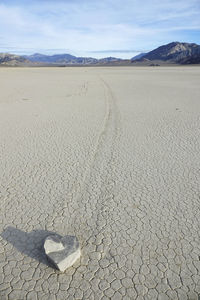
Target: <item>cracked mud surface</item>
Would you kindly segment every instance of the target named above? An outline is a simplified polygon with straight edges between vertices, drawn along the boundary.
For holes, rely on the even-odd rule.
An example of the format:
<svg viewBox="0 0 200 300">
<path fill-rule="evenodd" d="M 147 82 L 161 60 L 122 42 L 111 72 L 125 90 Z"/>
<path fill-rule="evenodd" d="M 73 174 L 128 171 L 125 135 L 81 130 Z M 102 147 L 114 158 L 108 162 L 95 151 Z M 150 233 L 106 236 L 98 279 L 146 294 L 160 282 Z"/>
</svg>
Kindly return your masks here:
<svg viewBox="0 0 200 300">
<path fill-rule="evenodd" d="M 1 88 L 0 107 L 0 300 L 39 299 L 57 300 L 74 299 L 97 299 L 177 300 L 197 300 L 200 293 L 200 186 L 200 84 L 200 69 L 190 67 L 156 68 L 84 68 L 0 69 L 0 84 Z M 80 242 L 82 254 L 81 259 L 64 273 L 59 272 L 50 265 L 43 252 L 42 245 L 45 237 L 54 232 L 63 235 L 76 235 Z"/>
</svg>

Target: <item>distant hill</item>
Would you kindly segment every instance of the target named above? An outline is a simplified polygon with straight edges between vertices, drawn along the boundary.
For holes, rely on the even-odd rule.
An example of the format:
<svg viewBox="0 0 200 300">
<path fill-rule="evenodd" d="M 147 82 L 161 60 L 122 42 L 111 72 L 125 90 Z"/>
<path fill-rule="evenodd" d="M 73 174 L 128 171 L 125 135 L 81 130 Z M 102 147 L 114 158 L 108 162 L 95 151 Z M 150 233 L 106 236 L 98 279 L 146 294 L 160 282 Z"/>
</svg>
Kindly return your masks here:
<svg viewBox="0 0 200 300">
<path fill-rule="evenodd" d="M 5 65 L 5 66 L 9 65 L 14 66 L 22 65 L 28 63 L 28 60 L 25 58 L 24 57 L 13 54 L 5 53 L 0 53 L 0 65 Z"/>
<path fill-rule="evenodd" d="M 123 60 L 118 58 L 112 57 L 105 57 L 107 58 L 103 58 L 98 60 L 98 64 L 109 64 L 112 63 L 110 64 L 117 62 L 123 61 Z"/>
<path fill-rule="evenodd" d="M 36 53 L 35 54 L 27 56 L 24 56 L 24 59 L 25 58 L 32 62 L 48 63 L 58 64 L 94 64 L 98 62 L 98 60 L 94 58 L 86 57 L 78 57 L 68 54 L 63 54 L 47 55 Z"/>
<path fill-rule="evenodd" d="M 196 63 L 200 63 L 200 46 L 196 44 L 192 43 L 187 43 L 173 42 L 166 45 L 161 46 L 149 52 L 140 58 L 133 61 L 133 63 L 136 62 L 151 62 L 158 61 L 167 63 L 186 64 Z"/>
<path fill-rule="evenodd" d="M 114 57 L 108 57 L 100 59 L 98 59 L 90 57 L 78 57 L 68 54 L 67 54 L 45 55 L 37 53 L 29 56 L 24 56 L 24 58 L 32 62 L 48 63 L 59 64 L 85 64 L 104 64 L 112 62 L 120 61 L 122 60 Z"/>
<path fill-rule="evenodd" d="M 30 61 L 35 62 L 41 62 L 54 63 L 61 60 L 67 61 L 75 59 L 76 57 L 69 54 L 61 54 L 51 55 L 46 55 L 38 53 L 35 53 L 35 54 L 24 56 L 22 56 Z"/>
</svg>

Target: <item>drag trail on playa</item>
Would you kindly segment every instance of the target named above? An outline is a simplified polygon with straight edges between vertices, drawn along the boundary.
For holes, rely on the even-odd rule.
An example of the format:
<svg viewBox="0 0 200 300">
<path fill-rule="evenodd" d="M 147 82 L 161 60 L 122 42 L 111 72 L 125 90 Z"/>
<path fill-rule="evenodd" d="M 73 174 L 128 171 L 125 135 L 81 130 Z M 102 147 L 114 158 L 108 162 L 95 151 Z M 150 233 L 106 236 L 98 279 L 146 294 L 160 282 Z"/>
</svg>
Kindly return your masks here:
<svg viewBox="0 0 200 300">
<path fill-rule="evenodd" d="M 1 95 L 0 100 L 0 276 L 0 299 L 164 299 L 197 299 L 200 292 L 200 243 L 199 239 L 200 197 L 199 185 L 200 179 L 200 84 L 200 67 L 133 68 L 127 67 L 110 68 L 0 68 Z M 42 245 L 45 237 L 51 233 L 70 234 L 76 235 L 80 241 L 82 254 L 80 261 L 63 274 L 50 266 L 43 252 Z"/>
</svg>

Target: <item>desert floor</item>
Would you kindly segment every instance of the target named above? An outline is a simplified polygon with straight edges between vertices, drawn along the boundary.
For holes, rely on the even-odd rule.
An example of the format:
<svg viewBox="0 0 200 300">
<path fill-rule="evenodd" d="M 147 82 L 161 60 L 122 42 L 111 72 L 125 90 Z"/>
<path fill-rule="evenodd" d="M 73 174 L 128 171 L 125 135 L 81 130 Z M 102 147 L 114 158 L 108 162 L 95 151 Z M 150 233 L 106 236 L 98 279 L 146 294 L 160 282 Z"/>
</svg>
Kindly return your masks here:
<svg viewBox="0 0 200 300">
<path fill-rule="evenodd" d="M 197 300 L 200 293 L 200 67 L 146 67 L 140 68 L 118 67 L 87 68 L 0 68 L 0 299 L 18 300 L 51 299 L 97 299 L 177 300 Z M 81 259 L 62 274 L 50 266 L 43 252 L 43 241 L 51 232 L 63 235 L 76 235 L 80 241 L 82 254 Z"/>
</svg>

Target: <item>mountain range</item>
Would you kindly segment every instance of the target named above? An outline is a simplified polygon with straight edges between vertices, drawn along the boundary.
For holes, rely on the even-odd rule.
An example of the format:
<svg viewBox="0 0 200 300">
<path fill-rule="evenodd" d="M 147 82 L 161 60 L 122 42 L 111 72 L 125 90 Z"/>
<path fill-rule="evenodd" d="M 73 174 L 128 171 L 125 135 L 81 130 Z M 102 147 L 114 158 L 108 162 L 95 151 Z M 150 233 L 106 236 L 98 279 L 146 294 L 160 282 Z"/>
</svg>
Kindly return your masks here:
<svg viewBox="0 0 200 300">
<path fill-rule="evenodd" d="M 161 46 L 147 53 L 141 53 L 129 60 L 125 60 L 113 57 L 108 57 L 100 59 L 89 57 L 77 57 L 70 54 L 63 54 L 47 55 L 36 53 L 32 55 L 27 55 L 21 56 L 13 54 L 5 53 L 0 53 L 0 65 L 3 66 L 56 66 L 79 65 L 143 65 L 147 65 L 151 66 L 171 64 L 200 64 L 200 45 L 193 43 L 189 43 L 173 42 L 166 45 Z"/>
<path fill-rule="evenodd" d="M 64 54 L 46 55 L 38 53 L 35 53 L 35 54 L 27 56 L 24 56 L 24 58 L 32 62 L 48 63 L 65 64 L 65 63 L 68 64 L 89 64 L 94 63 L 94 65 L 97 61 L 97 59 L 88 57 L 78 57 L 68 54 Z"/>
<path fill-rule="evenodd" d="M 186 64 L 196 64 L 200 63 L 200 45 L 198 45 L 194 43 L 187 43 L 173 42 L 166 45 L 161 46 L 149 52 L 135 60 L 132 59 L 132 62 L 154 62 L 158 61 L 167 63 Z"/>
</svg>

